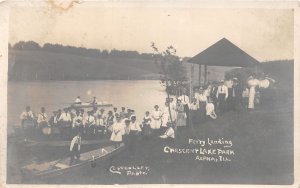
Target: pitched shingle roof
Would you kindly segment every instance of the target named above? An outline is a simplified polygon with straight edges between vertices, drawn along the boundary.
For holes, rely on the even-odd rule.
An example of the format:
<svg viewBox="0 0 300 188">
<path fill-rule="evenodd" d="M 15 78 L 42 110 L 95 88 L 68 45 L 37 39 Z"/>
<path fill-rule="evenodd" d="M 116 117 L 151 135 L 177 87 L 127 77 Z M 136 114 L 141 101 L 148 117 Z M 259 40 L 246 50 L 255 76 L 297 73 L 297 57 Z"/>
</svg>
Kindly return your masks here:
<svg viewBox="0 0 300 188">
<path fill-rule="evenodd" d="M 253 66 L 259 63 L 259 61 L 258 61 L 252 57 L 235 45 L 225 38 L 223 38 L 189 60 L 187 61 L 190 63 L 205 65 L 212 66 L 227 66 L 242 67 L 246 67 Z"/>
</svg>

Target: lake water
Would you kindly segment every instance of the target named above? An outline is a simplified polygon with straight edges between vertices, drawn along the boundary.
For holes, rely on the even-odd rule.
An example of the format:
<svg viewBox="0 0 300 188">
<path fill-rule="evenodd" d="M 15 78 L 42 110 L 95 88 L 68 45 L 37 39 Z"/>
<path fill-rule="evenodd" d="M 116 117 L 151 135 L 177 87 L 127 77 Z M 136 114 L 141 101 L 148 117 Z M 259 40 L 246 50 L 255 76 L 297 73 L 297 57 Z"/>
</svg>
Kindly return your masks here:
<svg viewBox="0 0 300 188">
<path fill-rule="evenodd" d="M 161 86 L 158 80 L 144 80 L 140 81 L 124 80 L 107 80 L 103 81 L 64 81 L 42 82 L 8 82 L 8 133 L 11 133 L 12 129 L 12 125 L 19 125 L 20 121 L 19 117 L 21 113 L 27 105 L 30 105 L 34 113 L 39 113 L 41 107 L 45 107 L 49 118 L 54 110 L 61 109 L 70 105 L 74 101 L 77 96 L 81 96 L 81 101 L 91 101 L 92 97 L 96 95 L 98 102 L 103 101 L 112 104 L 120 109 L 122 106 L 136 110 L 135 111 L 139 121 L 143 118 L 145 111 L 152 110 L 154 105 L 157 104 L 162 107 L 165 100 L 166 94 L 163 86 Z"/>
</svg>

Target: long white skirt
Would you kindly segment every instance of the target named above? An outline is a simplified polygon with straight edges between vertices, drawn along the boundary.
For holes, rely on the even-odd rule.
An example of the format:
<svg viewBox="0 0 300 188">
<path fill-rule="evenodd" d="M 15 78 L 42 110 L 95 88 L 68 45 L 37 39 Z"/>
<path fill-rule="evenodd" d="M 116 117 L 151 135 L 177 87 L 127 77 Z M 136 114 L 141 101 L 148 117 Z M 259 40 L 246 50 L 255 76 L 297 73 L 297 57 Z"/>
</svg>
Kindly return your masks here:
<svg viewBox="0 0 300 188">
<path fill-rule="evenodd" d="M 110 138 L 111 141 L 120 142 L 122 141 L 122 133 L 123 132 L 119 131 L 116 133 L 113 131 Z"/>
<path fill-rule="evenodd" d="M 161 123 L 162 123 L 160 118 L 159 120 L 152 119 L 151 122 L 150 127 L 153 129 L 160 129 Z"/>
<path fill-rule="evenodd" d="M 169 118 L 169 114 L 164 114 L 162 117 L 162 122 L 161 126 L 163 127 L 167 127 L 167 125 Z"/>
<path fill-rule="evenodd" d="M 250 109 L 254 109 L 254 104 L 255 94 L 256 90 L 255 92 L 255 86 L 251 86 L 250 88 L 249 95 L 249 99 L 248 108 Z"/>
</svg>

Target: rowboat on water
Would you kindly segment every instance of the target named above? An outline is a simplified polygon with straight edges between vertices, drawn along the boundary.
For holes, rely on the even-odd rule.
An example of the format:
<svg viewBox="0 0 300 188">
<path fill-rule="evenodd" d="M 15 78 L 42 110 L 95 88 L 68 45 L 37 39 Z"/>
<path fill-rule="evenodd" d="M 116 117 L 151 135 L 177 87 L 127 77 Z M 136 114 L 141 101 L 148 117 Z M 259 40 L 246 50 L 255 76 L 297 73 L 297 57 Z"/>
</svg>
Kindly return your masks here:
<svg viewBox="0 0 300 188">
<path fill-rule="evenodd" d="M 49 162 L 39 163 L 33 163 L 25 166 L 21 168 L 22 176 L 26 179 L 30 179 L 28 180 L 35 178 L 41 179 L 45 179 L 57 176 L 62 174 L 69 173 L 79 168 L 84 168 L 82 167 L 88 166 L 92 164 L 96 164 L 96 162 L 100 162 L 110 158 L 111 157 L 119 153 L 125 149 L 125 145 L 126 144 L 122 143 L 121 144 L 118 148 L 113 145 L 108 146 L 98 149 L 83 153 L 81 153 L 80 158 L 78 162 L 71 165 L 69 164 L 70 162 L 70 157 L 64 158 L 63 159 Z"/>
<path fill-rule="evenodd" d="M 113 105 L 111 104 L 104 103 L 96 104 L 86 103 L 83 103 L 79 104 L 71 104 L 70 108 L 76 108 L 74 109 L 83 108 L 92 108 L 96 107 L 98 108 L 102 107 L 100 108 L 107 107 L 113 107 Z"/>
</svg>

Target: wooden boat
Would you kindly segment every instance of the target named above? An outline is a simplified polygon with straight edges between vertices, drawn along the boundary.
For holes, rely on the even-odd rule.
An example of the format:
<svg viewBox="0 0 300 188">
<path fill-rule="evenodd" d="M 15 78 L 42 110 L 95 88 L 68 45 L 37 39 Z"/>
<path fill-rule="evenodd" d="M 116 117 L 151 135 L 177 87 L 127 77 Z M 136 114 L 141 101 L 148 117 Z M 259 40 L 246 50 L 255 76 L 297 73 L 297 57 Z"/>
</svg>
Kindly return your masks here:
<svg viewBox="0 0 300 188">
<path fill-rule="evenodd" d="M 125 149 L 125 143 L 120 143 L 122 144 L 118 147 L 116 149 L 114 145 L 107 146 L 99 149 L 98 149 L 84 153 L 81 153 L 80 158 L 78 162 L 71 165 L 69 164 L 70 162 L 70 157 L 69 157 L 59 160 L 49 162 L 39 163 L 33 163 L 25 166 L 21 168 L 21 170 L 22 174 L 25 179 L 45 179 L 57 176 L 66 173 L 70 173 L 74 170 L 90 165 L 93 163 L 100 162 L 109 158 L 119 153 Z"/>
<path fill-rule="evenodd" d="M 111 107 L 114 105 L 110 104 L 96 104 L 86 103 L 82 103 L 80 104 L 71 104 L 70 108 L 76 108 L 74 109 L 83 108 L 91 108 L 98 107 L 96 108 L 100 107 L 102 108 L 107 107 Z"/>
<path fill-rule="evenodd" d="M 22 144 L 24 146 L 33 147 L 43 147 L 47 146 L 56 147 L 66 147 L 70 146 L 71 141 L 38 141 L 30 140 L 26 139 L 28 140 L 19 141 L 19 144 Z M 88 145 L 101 144 L 105 144 L 110 142 L 110 140 L 108 139 L 99 139 L 95 140 L 83 140 L 81 144 L 82 145 Z"/>
</svg>

